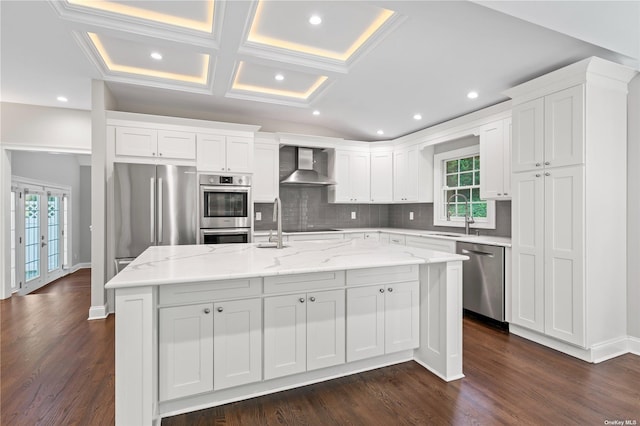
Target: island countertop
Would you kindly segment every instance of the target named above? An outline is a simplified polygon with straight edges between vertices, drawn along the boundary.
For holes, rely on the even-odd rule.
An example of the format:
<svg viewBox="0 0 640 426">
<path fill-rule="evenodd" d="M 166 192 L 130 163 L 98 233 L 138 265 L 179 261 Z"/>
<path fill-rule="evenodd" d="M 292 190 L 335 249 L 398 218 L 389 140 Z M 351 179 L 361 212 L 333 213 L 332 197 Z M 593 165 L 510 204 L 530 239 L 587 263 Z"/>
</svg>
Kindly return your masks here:
<svg viewBox="0 0 640 426">
<path fill-rule="evenodd" d="M 385 244 L 375 241 L 357 240 L 288 241 L 284 249 L 262 248 L 257 244 L 188 245 L 180 246 L 157 246 L 149 248 L 106 284 L 106 288 L 111 289 L 156 285 L 220 280 L 316 272 L 391 266 L 407 264 L 441 263 L 469 259 L 466 256 L 412 247 Z"/>
</svg>

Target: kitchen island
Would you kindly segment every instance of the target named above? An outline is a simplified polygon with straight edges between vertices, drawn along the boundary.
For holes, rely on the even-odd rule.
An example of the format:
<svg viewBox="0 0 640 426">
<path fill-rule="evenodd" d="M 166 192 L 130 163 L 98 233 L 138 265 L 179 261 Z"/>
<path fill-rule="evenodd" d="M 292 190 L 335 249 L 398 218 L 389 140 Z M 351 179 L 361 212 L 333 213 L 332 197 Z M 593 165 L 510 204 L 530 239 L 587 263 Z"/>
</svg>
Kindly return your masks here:
<svg viewBox="0 0 640 426">
<path fill-rule="evenodd" d="M 462 262 L 467 257 L 454 254 L 361 240 L 290 242 L 284 249 L 264 248 L 257 244 L 243 244 L 151 247 L 105 286 L 116 290 L 116 424 L 158 425 L 162 418 L 322 381 L 410 360 L 414 360 L 446 381 L 462 378 Z"/>
</svg>

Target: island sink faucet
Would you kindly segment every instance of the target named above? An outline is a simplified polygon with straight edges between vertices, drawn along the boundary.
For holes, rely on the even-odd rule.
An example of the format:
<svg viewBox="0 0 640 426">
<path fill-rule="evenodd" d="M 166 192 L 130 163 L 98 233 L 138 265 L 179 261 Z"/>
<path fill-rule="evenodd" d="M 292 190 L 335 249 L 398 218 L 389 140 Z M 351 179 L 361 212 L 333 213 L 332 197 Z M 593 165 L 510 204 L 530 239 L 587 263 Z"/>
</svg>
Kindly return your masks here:
<svg viewBox="0 0 640 426">
<path fill-rule="evenodd" d="M 276 249 L 283 249 L 282 230 L 282 209 L 281 200 L 277 196 L 274 201 L 273 221 L 277 221 L 277 236 L 274 238 L 272 229 L 270 232 L 269 238 L 269 242 L 276 242 L 277 244 Z"/>
<path fill-rule="evenodd" d="M 465 195 L 456 193 L 449 197 L 447 201 L 446 209 L 447 221 L 450 221 L 451 215 L 449 208 L 450 204 L 452 200 L 458 197 L 463 197 L 465 204 L 465 234 L 468 235 L 470 234 L 470 229 L 469 225 L 475 222 L 470 212 L 470 206 L 468 198 Z"/>
</svg>

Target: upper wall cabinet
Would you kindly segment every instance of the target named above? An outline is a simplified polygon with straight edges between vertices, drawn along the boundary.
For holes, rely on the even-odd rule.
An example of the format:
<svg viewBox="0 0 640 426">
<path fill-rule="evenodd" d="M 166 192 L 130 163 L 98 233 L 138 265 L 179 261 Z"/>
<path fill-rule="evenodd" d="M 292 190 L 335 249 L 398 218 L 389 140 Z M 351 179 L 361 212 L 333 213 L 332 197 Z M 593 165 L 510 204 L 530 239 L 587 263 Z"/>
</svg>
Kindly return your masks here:
<svg viewBox="0 0 640 426">
<path fill-rule="evenodd" d="M 391 203 L 393 200 L 393 154 L 392 150 L 387 152 L 371 152 L 371 170 L 370 177 L 371 181 L 370 200 L 373 203 Z"/>
<path fill-rule="evenodd" d="M 197 167 L 198 171 L 207 172 L 247 173 L 253 172 L 252 168 L 253 162 L 253 139 L 247 137 L 227 136 L 208 134 L 197 134 Z"/>
<path fill-rule="evenodd" d="M 370 199 L 370 152 L 348 151 L 335 150 L 329 154 L 329 175 L 338 183 L 329 187 L 329 202 L 338 203 L 368 203 Z"/>
<path fill-rule="evenodd" d="M 480 130 L 480 156 L 482 163 L 480 170 L 480 195 L 481 199 L 511 199 L 511 118 L 496 121 L 483 126 Z"/>
<path fill-rule="evenodd" d="M 166 159 L 195 160 L 196 154 L 195 134 L 186 132 L 169 131 L 144 128 L 122 127 L 116 127 L 115 150 L 116 157 L 140 157 Z"/>
<path fill-rule="evenodd" d="M 252 189 L 254 202 L 273 202 L 274 199 L 279 196 L 279 145 L 276 143 L 263 143 L 256 141 L 254 144 L 254 169 Z"/>
<path fill-rule="evenodd" d="M 517 105 L 513 109 L 513 171 L 518 172 L 539 169 L 546 167 L 555 167 L 584 164 L 584 85 L 578 85 Z"/>
<path fill-rule="evenodd" d="M 433 146 L 429 146 L 421 149 L 418 145 L 413 145 L 408 147 L 395 150 L 393 154 L 393 201 L 402 203 L 411 202 L 433 202 Z"/>
</svg>

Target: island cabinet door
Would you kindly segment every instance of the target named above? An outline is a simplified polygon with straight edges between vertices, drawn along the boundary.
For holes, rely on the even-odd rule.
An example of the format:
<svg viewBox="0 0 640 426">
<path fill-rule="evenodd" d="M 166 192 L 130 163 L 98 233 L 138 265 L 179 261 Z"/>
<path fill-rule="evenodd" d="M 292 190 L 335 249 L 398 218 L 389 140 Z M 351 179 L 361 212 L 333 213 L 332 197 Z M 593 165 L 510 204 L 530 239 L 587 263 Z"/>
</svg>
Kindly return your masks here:
<svg viewBox="0 0 640 426">
<path fill-rule="evenodd" d="M 384 285 L 363 287 L 347 289 L 347 321 L 346 325 L 347 333 L 347 362 L 367 358 L 384 354 L 384 295 L 386 290 Z"/>
<path fill-rule="evenodd" d="M 159 400 L 168 400 L 213 390 L 213 303 L 165 308 L 159 309 Z"/>
<path fill-rule="evenodd" d="M 306 293 L 301 294 L 270 297 L 264 299 L 264 378 L 269 379 L 304 372 L 306 367 Z"/>
<path fill-rule="evenodd" d="M 419 285 L 417 281 L 387 285 L 385 295 L 385 353 L 390 353 L 415 348 L 419 346 Z"/>
<path fill-rule="evenodd" d="M 262 340 L 261 336 L 262 318 L 262 304 L 260 299 L 236 300 L 214 303 L 214 389 L 218 390 L 253 382 L 260 381 L 262 377 Z"/>
<path fill-rule="evenodd" d="M 307 293 L 307 370 L 322 368 L 345 363 L 345 290 L 335 290 L 333 291 Z"/>
</svg>

